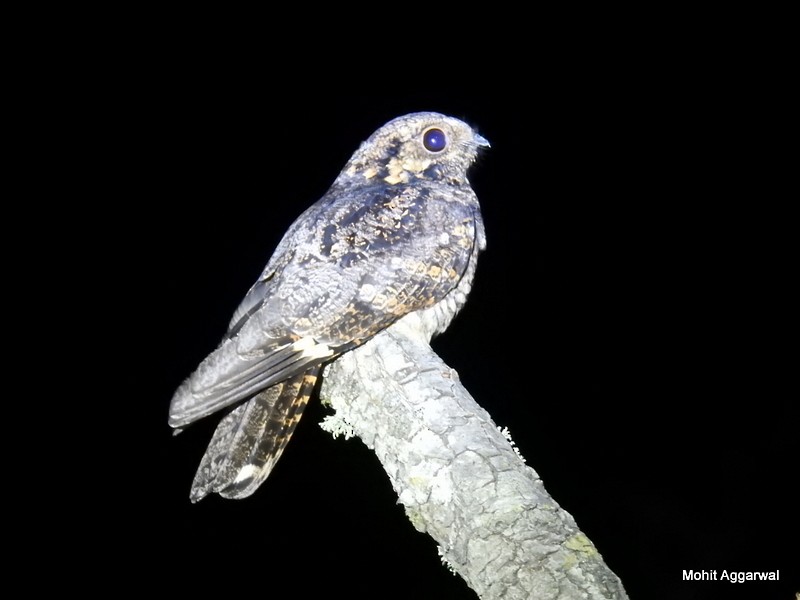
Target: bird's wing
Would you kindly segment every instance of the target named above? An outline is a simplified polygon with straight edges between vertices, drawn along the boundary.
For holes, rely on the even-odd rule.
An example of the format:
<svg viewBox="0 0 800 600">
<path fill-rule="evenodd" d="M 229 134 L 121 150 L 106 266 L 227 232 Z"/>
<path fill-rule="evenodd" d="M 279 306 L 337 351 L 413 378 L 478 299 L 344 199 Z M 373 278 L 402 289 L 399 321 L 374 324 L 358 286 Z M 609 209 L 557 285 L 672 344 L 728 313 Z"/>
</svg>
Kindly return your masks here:
<svg viewBox="0 0 800 600">
<path fill-rule="evenodd" d="M 265 480 L 280 457 L 297 425 L 314 387 L 319 371 L 317 366 L 260 392 L 228 413 L 220 422 L 198 468 L 191 490 L 191 501 L 196 502 L 211 493 L 218 493 L 224 497 L 238 499 L 251 495 Z"/>
<path fill-rule="evenodd" d="M 354 196 L 340 196 L 336 203 L 325 202 L 325 211 L 307 211 L 282 241 L 280 255 L 270 260 L 272 267 L 250 291 L 231 324 L 231 330 L 218 349 L 211 353 L 175 394 L 170 409 L 170 425 L 182 427 L 297 374 L 302 373 L 362 343 L 404 315 L 436 304 L 458 285 L 474 252 L 477 233 L 474 212 L 462 203 L 438 202 L 439 191 L 417 186 L 399 190 L 377 185 L 374 191 L 362 190 Z"/>
<path fill-rule="evenodd" d="M 227 339 L 199 365 L 196 371 L 176 391 L 171 403 L 169 422 L 172 427 L 182 427 L 247 398 L 298 373 L 320 364 L 334 355 L 335 351 L 325 344 L 320 344 L 308 337 L 296 338 L 265 339 L 261 348 L 255 352 L 242 352 L 238 338 Z"/>
</svg>

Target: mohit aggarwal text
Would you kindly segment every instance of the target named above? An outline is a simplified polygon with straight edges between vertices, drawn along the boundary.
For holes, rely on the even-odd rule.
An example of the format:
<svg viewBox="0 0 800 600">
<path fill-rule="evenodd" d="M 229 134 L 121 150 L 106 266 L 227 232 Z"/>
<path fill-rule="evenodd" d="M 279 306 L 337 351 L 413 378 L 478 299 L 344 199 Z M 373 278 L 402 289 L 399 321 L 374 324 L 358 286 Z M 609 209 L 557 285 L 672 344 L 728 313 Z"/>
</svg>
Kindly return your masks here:
<svg viewBox="0 0 800 600">
<path fill-rule="evenodd" d="M 736 583 L 742 583 L 748 581 L 776 581 L 780 580 L 780 570 L 766 572 L 752 571 L 731 571 L 723 570 L 720 572 L 716 570 L 683 570 L 683 580 L 700 581 L 728 581 Z"/>
</svg>

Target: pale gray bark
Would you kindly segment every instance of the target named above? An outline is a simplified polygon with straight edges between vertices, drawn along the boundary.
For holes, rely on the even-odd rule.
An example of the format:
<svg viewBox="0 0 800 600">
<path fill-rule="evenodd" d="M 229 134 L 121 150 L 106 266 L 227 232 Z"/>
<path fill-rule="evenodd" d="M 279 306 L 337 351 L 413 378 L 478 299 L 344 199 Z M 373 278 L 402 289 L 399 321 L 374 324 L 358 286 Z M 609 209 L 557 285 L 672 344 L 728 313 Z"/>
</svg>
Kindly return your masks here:
<svg viewBox="0 0 800 600">
<path fill-rule="evenodd" d="M 627 597 L 619 578 L 607 567 L 594 545 L 578 528 L 574 519 L 549 496 L 535 471 L 527 466 L 487 414 L 460 383 L 457 374 L 432 351 L 422 322 L 412 314 L 357 349 L 341 357 L 328 367 L 320 394 L 337 412 L 322 425 L 332 432 L 356 435 L 378 455 L 413 526 L 435 538 L 446 561 L 482 599 L 623 599 Z"/>
</svg>

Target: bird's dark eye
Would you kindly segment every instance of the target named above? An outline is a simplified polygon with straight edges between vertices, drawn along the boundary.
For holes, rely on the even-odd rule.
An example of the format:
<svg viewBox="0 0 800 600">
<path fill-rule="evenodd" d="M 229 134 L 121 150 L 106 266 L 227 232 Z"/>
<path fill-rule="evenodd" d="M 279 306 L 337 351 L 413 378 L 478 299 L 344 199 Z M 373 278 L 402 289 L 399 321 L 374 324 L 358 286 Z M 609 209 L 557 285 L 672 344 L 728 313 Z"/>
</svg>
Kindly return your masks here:
<svg viewBox="0 0 800 600">
<path fill-rule="evenodd" d="M 431 128 L 424 132 L 423 137 L 423 144 L 426 149 L 432 152 L 440 152 L 447 146 L 447 139 L 445 134 L 442 130 L 435 128 Z"/>
</svg>

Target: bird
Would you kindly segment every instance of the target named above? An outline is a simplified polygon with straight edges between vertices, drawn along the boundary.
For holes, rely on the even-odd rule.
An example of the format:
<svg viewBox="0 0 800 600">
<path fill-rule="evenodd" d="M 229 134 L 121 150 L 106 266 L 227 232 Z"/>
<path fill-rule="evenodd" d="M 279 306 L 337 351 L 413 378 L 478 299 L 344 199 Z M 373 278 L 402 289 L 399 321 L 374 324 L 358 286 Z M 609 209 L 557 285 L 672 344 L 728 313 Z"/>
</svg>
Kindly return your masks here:
<svg viewBox="0 0 800 600">
<path fill-rule="evenodd" d="M 283 236 L 265 268 L 234 313 L 221 343 L 177 389 L 170 403 L 168 423 L 176 432 L 216 412 L 225 411 L 200 463 L 189 495 L 193 503 L 212 493 L 231 499 L 247 498 L 265 481 L 286 447 L 326 365 L 408 315 L 415 314 L 431 337 L 443 331 L 463 306 L 472 287 L 479 253 L 486 247 L 486 236 L 478 199 L 467 178 L 467 171 L 489 142 L 464 121 L 435 112 L 415 112 L 388 121 L 360 145 L 323 196 L 298 217 Z"/>
</svg>

